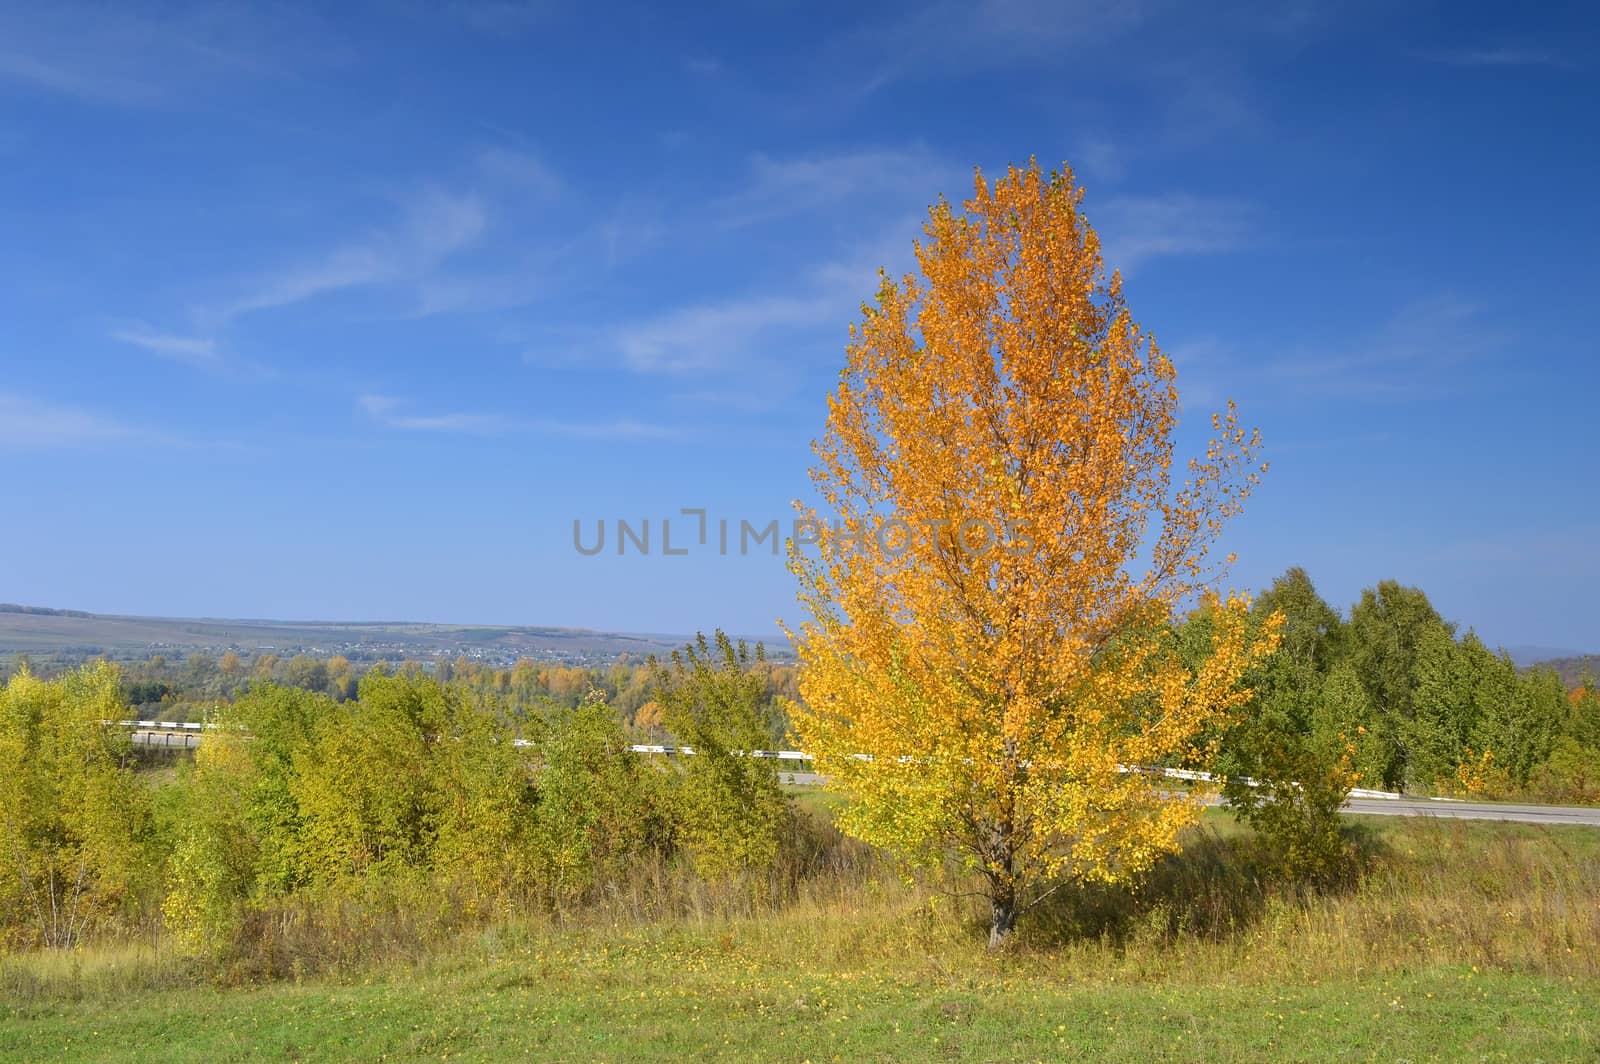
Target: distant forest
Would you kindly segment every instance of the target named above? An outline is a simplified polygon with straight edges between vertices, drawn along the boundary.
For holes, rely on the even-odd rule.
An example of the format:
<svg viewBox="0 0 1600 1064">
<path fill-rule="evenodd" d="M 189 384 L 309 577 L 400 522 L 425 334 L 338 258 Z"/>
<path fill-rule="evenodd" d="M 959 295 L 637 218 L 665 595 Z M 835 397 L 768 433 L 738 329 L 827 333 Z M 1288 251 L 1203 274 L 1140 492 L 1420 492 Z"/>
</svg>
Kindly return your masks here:
<svg viewBox="0 0 1600 1064">
<path fill-rule="evenodd" d="M 1383 580 L 1344 612 L 1321 599 L 1304 570 L 1292 568 L 1256 599 L 1254 613 L 1262 621 L 1272 610 L 1284 614 L 1283 645 L 1272 659 L 1247 679 L 1256 696 L 1245 716 L 1255 724 L 1238 732 L 1213 766 L 1234 774 L 1265 775 L 1285 768 L 1266 763 L 1275 758 L 1302 757 L 1310 764 L 1343 757 L 1360 786 L 1423 793 L 1600 802 L 1600 697 L 1595 684 L 1600 656 L 1574 658 L 1523 668 L 1440 616 L 1422 590 Z M 519 716 L 575 707 L 592 698 L 603 699 L 635 742 L 671 739 L 654 692 L 649 655 L 624 653 L 606 665 L 583 665 L 524 658 L 506 666 L 455 656 L 361 662 L 339 655 L 259 653 L 248 657 L 231 651 L 219 655 L 153 656 L 121 667 L 122 697 L 142 719 L 203 720 L 255 686 L 276 684 L 326 695 L 341 703 L 356 698 L 362 676 L 373 670 L 418 674 L 498 700 Z M 751 667 L 762 676 L 761 716 L 773 747 L 789 738 L 785 702 L 801 699 L 797 665 L 764 659 Z M 1171 622 L 1172 637 L 1179 648 L 1204 644 L 1208 618 L 1199 611 Z M 31 663 L 32 672 L 49 677 L 76 662 L 46 656 Z M 0 668 L 1 679 L 30 663 L 19 654 Z"/>
<path fill-rule="evenodd" d="M 442 683 L 501 698 L 519 714 L 575 707 L 596 693 L 612 708 L 633 737 L 655 741 L 667 737 L 660 707 L 652 698 L 653 675 L 648 658 L 625 655 L 611 665 L 588 667 L 525 659 L 506 669 L 464 658 L 362 663 L 340 656 L 258 654 L 248 658 L 231 651 L 218 656 L 196 653 L 177 659 L 158 654 L 121 668 L 123 699 L 140 718 L 187 722 L 204 720 L 252 688 L 271 683 L 301 689 L 345 702 L 356 699 L 361 678 L 371 670 L 428 675 Z M 763 661 L 751 667 L 765 676 L 764 719 L 771 721 L 769 740 L 775 745 L 783 739 L 788 725 L 779 700 L 799 698 L 795 665 Z M 0 672 L 1 680 L 32 662 L 20 654 Z M 31 669 L 45 678 L 66 671 L 62 665 Z"/>
<path fill-rule="evenodd" d="M 65 610 L 21 605 L 12 603 L 0 603 L 0 613 L 24 614 L 29 615 L 59 617 L 88 618 L 93 615 L 84 611 Z"/>
</svg>

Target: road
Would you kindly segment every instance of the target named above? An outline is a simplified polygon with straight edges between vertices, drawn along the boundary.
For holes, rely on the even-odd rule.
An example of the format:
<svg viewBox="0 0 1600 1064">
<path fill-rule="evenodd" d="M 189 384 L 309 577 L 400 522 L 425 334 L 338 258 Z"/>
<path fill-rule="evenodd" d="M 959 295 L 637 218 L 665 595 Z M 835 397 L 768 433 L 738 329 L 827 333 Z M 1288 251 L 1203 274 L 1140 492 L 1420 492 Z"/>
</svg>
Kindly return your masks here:
<svg viewBox="0 0 1600 1064">
<path fill-rule="evenodd" d="M 1359 815 L 1413 816 L 1519 822 L 1543 824 L 1575 824 L 1600 828 L 1600 807 L 1576 807 L 1468 802 L 1403 797 L 1396 799 L 1351 798 L 1342 809 L 1347 813 Z M 802 786 L 822 784 L 822 777 L 815 773 L 785 772 L 779 775 L 785 783 Z M 1222 804 L 1219 798 L 1212 801 L 1216 804 Z"/>
<path fill-rule="evenodd" d="M 1413 798 L 1394 799 L 1350 799 L 1343 808 L 1346 813 L 1369 815 L 1431 816 L 1442 818 L 1511 821 L 1544 824 L 1573 824 L 1600 827 L 1600 807 L 1577 807 L 1447 801 Z"/>
</svg>

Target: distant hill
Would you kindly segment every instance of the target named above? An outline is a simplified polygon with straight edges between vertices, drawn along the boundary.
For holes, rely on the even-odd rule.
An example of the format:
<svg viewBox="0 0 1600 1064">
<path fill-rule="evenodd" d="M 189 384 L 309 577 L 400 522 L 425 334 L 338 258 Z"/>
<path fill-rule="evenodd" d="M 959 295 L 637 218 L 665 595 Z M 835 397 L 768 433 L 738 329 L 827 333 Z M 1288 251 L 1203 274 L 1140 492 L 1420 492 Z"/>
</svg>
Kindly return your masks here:
<svg viewBox="0 0 1600 1064">
<path fill-rule="evenodd" d="M 1517 666 L 1524 668 L 1558 659 L 1583 657 L 1586 653 L 1580 649 L 1543 645 L 1514 645 L 1498 648 L 1503 652 L 1509 655 Z"/>
<path fill-rule="evenodd" d="M 118 660 L 142 659 L 156 653 L 175 657 L 197 652 L 217 654 L 230 649 L 243 654 L 274 653 L 285 657 L 300 653 L 345 655 L 353 661 L 463 655 L 482 660 L 507 663 L 521 657 L 572 662 L 606 662 L 624 654 L 639 657 L 664 654 L 684 644 L 686 636 L 598 631 L 565 627 L 453 625 L 410 622 L 339 622 L 122 616 L 6 604 L 0 605 L 0 656 L 19 654 L 73 659 L 104 655 Z M 766 636 L 769 648 L 779 657 L 788 649 L 785 643 Z"/>
<path fill-rule="evenodd" d="M 0 603 L 0 613 L 10 613 L 34 615 L 87 618 L 93 615 L 83 611 L 76 611 L 27 606 L 10 603 Z"/>
<path fill-rule="evenodd" d="M 1586 675 L 1600 678 L 1600 654 L 1587 654 L 1551 659 L 1537 663 L 1539 667 L 1552 669 L 1558 673 L 1568 688 L 1575 688 L 1582 682 Z"/>
</svg>

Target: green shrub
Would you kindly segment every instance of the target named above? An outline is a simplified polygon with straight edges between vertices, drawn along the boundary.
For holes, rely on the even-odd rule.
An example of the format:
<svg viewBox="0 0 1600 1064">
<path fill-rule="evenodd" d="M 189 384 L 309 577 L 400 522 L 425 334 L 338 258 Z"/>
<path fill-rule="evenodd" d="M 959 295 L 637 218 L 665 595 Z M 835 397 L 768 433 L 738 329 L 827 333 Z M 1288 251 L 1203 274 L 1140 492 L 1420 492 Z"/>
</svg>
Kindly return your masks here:
<svg viewBox="0 0 1600 1064">
<path fill-rule="evenodd" d="M 551 721 L 540 749 L 541 763 L 534 775 L 535 798 L 531 823 L 529 857 L 542 894 L 558 910 L 619 878 L 631 860 L 662 841 L 659 806 L 651 800 L 660 783 L 645 778 L 653 772 L 630 752 L 619 719 L 596 691 L 575 709 L 559 711 Z"/>
<path fill-rule="evenodd" d="M 124 715 L 120 674 L 114 666 L 98 661 L 46 683 L 24 669 L 9 679 L 0 693 L 0 864 L 0 935 L 14 942 L 71 948 L 96 926 L 126 927 L 141 921 L 140 902 L 157 871 L 149 798 L 130 767 L 128 735 L 104 723 Z"/>
<path fill-rule="evenodd" d="M 769 732 L 761 713 L 765 695 L 766 678 L 756 667 L 765 663 L 760 646 L 752 653 L 742 641 L 736 646 L 720 629 L 715 634 L 715 651 L 702 634 L 695 643 L 673 653 L 670 667 L 656 663 L 656 698 L 664 708 L 665 726 L 695 754 L 684 759 L 676 809 L 677 835 L 700 875 L 712 880 L 770 867 L 777 858 L 791 812 L 778 784 L 776 762 L 749 755 L 761 747 Z"/>
<path fill-rule="evenodd" d="M 1342 833 L 1340 810 L 1357 778 L 1352 759 L 1358 747 L 1346 737 L 1301 733 L 1284 727 L 1270 710 L 1243 725 L 1234 739 L 1234 751 L 1249 769 L 1250 786 L 1242 775 L 1229 777 L 1223 791 L 1231 809 L 1257 833 L 1263 864 L 1292 880 L 1319 880 L 1339 873 L 1351 853 Z"/>
</svg>

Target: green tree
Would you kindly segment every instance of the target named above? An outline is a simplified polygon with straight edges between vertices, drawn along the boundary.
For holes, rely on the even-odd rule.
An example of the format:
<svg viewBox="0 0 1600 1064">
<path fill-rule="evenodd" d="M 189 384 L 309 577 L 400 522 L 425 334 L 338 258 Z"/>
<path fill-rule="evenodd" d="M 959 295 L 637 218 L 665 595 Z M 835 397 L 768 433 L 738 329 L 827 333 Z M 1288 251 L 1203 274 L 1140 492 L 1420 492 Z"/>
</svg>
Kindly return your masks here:
<svg viewBox="0 0 1600 1064">
<path fill-rule="evenodd" d="M 1308 574 L 1301 567 L 1292 567 L 1279 577 L 1256 600 L 1252 609 L 1262 617 L 1277 611 L 1284 617 L 1279 647 L 1264 668 L 1284 679 L 1298 683 L 1301 677 L 1326 675 L 1339 655 L 1344 635 L 1344 626 L 1339 613 L 1318 594 Z"/>
<path fill-rule="evenodd" d="M 1585 674 L 1578 690 L 1572 693 L 1569 699 L 1570 706 L 1562 732 L 1582 746 L 1600 749 L 1600 686 L 1592 674 Z"/>
<path fill-rule="evenodd" d="M 1408 775 L 1410 755 L 1406 725 L 1414 718 L 1414 691 L 1417 657 L 1426 633 L 1453 634 L 1453 627 L 1443 620 L 1420 589 L 1406 587 L 1388 579 L 1365 591 L 1351 611 L 1348 628 L 1350 659 L 1377 711 L 1386 719 L 1396 740 L 1393 756 L 1384 773 L 1384 786 L 1402 787 Z"/>
<path fill-rule="evenodd" d="M 119 670 L 101 660 L 46 683 L 25 670 L 13 676 L 0 693 L 0 920 L 13 937 L 55 947 L 73 947 L 95 924 L 136 918 L 142 881 L 151 874 L 151 825 L 147 794 L 127 764 L 128 736 L 103 722 L 125 717 Z"/>
<path fill-rule="evenodd" d="M 201 653 L 192 653 L 184 662 L 183 681 L 191 696 L 215 695 L 220 691 L 219 668 L 217 661 L 208 655 Z"/>
<path fill-rule="evenodd" d="M 1277 652 L 1253 668 L 1246 681 L 1255 694 L 1226 736 L 1218 762 L 1229 776 L 1223 792 L 1234 811 L 1255 829 L 1272 861 L 1293 878 L 1312 878 L 1335 870 L 1346 851 L 1338 812 L 1359 775 L 1354 765 L 1363 733 L 1342 726 L 1351 707 L 1327 705 L 1328 681 L 1335 664 L 1342 628 L 1338 613 L 1319 596 L 1304 570 L 1294 567 L 1277 579 L 1252 607 L 1252 624 L 1259 627 L 1274 617 L 1280 618 L 1282 639 Z"/>
<path fill-rule="evenodd" d="M 659 804 L 652 800 L 660 783 L 630 750 L 619 719 L 596 691 L 573 708 L 556 711 L 539 749 L 542 763 L 535 774 L 535 814 L 530 833 L 530 853 L 542 890 L 551 905 L 559 910 L 601 886 L 618 879 L 630 861 L 664 840 Z"/>
<path fill-rule="evenodd" d="M 759 643 L 753 653 L 742 640 L 736 645 L 719 629 L 712 644 L 701 634 L 694 643 L 672 653 L 670 666 L 655 662 L 655 699 L 663 708 L 665 725 L 679 741 L 695 752 L 683 760 L 683 776 L 679 792 L 678 834 L 700 874 L 715 880 L 743 870 L 765 868 L 776 859 L 789 815 L 788 804 L 779 787 L 775 761 L 750 756 L 768 740 L 769 728 L 760 711 L 766 699 L 765 656 Z"/>
<path fill-rule="evenodd" d="M 330 676 L 328 666 L 325 661 L 302 654 L 290 659 L 283 667 L 284 681 L 290 685 L 314 692 L 323 693 L 328 692 Z"/>
<path fill-rule="evenodd" d="M 452 694 L 448 716 L 438 742 L 432 747 L 435 805 L 433 865 L 439 881 L 459 883 L 469 890 L 468 906 L 476 911 L 497 900 L 525 894 L 534 885 L 535 865 L 529 846 L 537 798 L 532 780 L 536 761 L 532 749 L 515 745 L 516 734 L 502 704 L 493 694 Z"/>
<path fill-rule="evenodd" d="M 176 821 L 177 839 L 167 872 L 167 892 L 162 906 L 166 927 L 182 948 L 194 952 L 210 952 L 226 945 L 241 924 L 247 902 L 259 886 L 263 851 L 262 810 L 251 806 L 266 797 L 261 764 L 253 755 L 251 737 L 232 727 L 223 727 L 207 735 L 196 753 L 194 768 L 182 781 Z"/>
<path fill-rule="evenodd" d="M 1424 789 L 1453 785 L 1472 741 L 1480 703 L 1479 687 L 1490 678 L 1495 658 L 1470 631 L 1460 644 L 1443 628 L 1427 628 L 1419 637 L 1414 670 L 1413 717 L 1400 721 L 1408 754 L 1408 785 Z"/>
<path fill-rule="evenodd" d="M 1537 768 L 1550 757 L 1569 711 L 1566 692 L 1558 676 L 1551 670 L 1540 668 L 1521 675 L 1509 655 L 1494 656 L 1486 651 L 1487 665 L 1475 692 L 1475 720 L 1470 742 L 1474 751 L 1492 753 L 1494 766 L 1504 775 L 1508 790 L 1525 789 Z"/>
<path fill-rule="evenodd" d="M 1382 788 L 1386 769 L 1392 762 L 1397 745 L 1387 723 L 1376 711 L 1353 665 L 1344 659 L 1334 664 L 1323 681 L 1314 727 L 1325 737 L 1342 737 L 1356 747 L 1349 757 L 1356 775 L 1355 786 Z"/>
<path fill-rule="evenodd" d="M 292 791 L 300 809 L 303 860 L 315 881 L 325 884 L 343 884 L 353 879 L 424 866 L 428 858 L 437 806 L 430 773 L 430 737 L 438 734 L 446 720 L 445 691 L 433 681 L 371 673 L 362 681 L 358 701 L 341 704 L 318 720 L 313 741 L 296 760 Z"/>
<path fill-rule="evenodd" d="M 236 930 L 248 909 L 290 894 L 312 880 L 303 839 L 304 820 L 296 793 L 297 776 L 312 758 L 321 724 L 336 708 L 329 699 L 304 690 L 272 684 L 255 684 L 233 704 L 222 709 L 198 749 L 193 770 L 181 780 L 175 848 L 168 874 L 168 889 L 163 908 L 167 926 L 184 947 L 197 952 L 223 946 Z"/>
<path fill-rule="evenodd" d="M 273 684 L 257 685 L 219 716 L 217 736 L 231 735 L 250 755 L 243 766 L 230 761 L 226 769 L 246 772 L 235 785 L 246 790 L 249 830 L 260 846 L 253 891 L 259 898 L 286 895 L 306 880 L 301 837 L 303 818 L 293 790 L 294 778 L 312 756 L 322 722 L 336 713 L 332 700 L 302 689 Z"/>
</svg>

